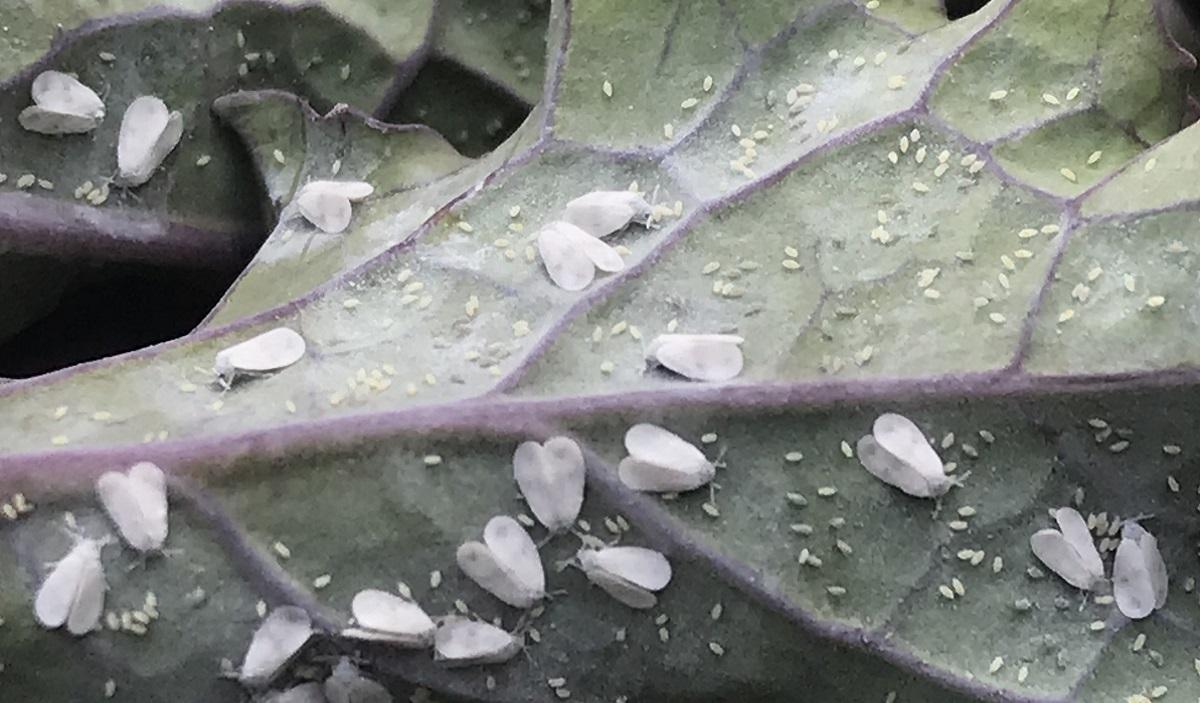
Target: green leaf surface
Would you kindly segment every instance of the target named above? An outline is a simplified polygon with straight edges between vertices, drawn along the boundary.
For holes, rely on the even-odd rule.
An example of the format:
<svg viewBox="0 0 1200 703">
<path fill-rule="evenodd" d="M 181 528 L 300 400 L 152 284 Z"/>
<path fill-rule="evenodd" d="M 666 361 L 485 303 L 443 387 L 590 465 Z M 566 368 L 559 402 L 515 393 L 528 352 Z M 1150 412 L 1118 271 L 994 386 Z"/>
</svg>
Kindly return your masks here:
<svg viewBox="0 0 1200 703">
<path fill-rule="evenodd" d="M 0 498 L 21 491 L 38 508 L 6 526 L 0 573 L 0 660 L 23 694 L 54 701 L 110 679 L 136 700 L 236 700 L 237 685 L 216 680 L 221 656 L 238 663 L 264 603 L 302 605 L 324 630 L 313 648 L 361 655 L 364 670 L 399 692 L 416 685 L 453 700 L 558 701 L 548 681 L 562 676 L 573 700 L 598 701 L 1139 701 L 1136 695 L 1181 701 L 1199 698 L 1195 541 L 1197 336 L 1196 127 L 1182 122 L 1196 61 L 1164 33 L 1152 1 L 999 0 L 951 23 L 930 3 L 881 0 L 872 3 L 562 2 L 551 7 L 541 102 L 512 137 L 489 154 L 469 161 L 427 129 L 386 126 L 341 108 L 321 117 L 298 99 L 266 90 L 220 98 L 215 112 L 238 133 L 277 216 L 305 181 L 332 175 L 369 180 L 377 189 L 342 235 L 319 235 L 302 220 L 283 221 L 201 330 L 178 341 L 0 388 Z M 588 491 L 579 531 L 664 551 L 675 574 L 654 610 L 630 611 L 565 567 L 579 540 L 560 535 L 541 547 L 552 597 L 536 615 L 505 608 L 458 572 L 453 553 L 494 515 L 526 512 L 511 478 L 511 454 L 521 440 L 572 435 L 587 455 Z M 106 630 L 77 641 L 35 628 L 28 607 L 45 566 L 65 552 L 61 512 L 69 509 L 91 535 L 106 531 L 90 485 L 100 471 L 152 459 L 173 474 L 170 554 L 128 571 L 129 549 L 105 548 L 111 609 L 134 608 L 153 589 L 163 614 L 142 638 Z M 1166 607 L 1138 623 L 1036 567 L 1027 539 L 1066 504 L 1090 516 L 1109 562 L 1120 519 L 1139 517 L 1160 542 L 1171 580 Z M 526 634 L 526 653 L 505 665 L 448 671 L 424 653 L 351 644 L 335 636 L 356 590 L 404 581 L 431 615 L 468 609 Z M 574 196 L 634 184 L 664 208 L 662 220 L 615 234 L 627 267 L 574 294 L 552 286 L 538 258 L 533 238 Z M 907 497 L 864 471 L 852 449 L 881 412 L 910 416 L 963 483 L 938 502 Z M 616 478 L 625 429 L 638 422 L 657 422 L 698 445 L 720 466 L 713 488 L 666 499 L 633 493 Z M 644 347 L 665 330 L 744 335 L 745 371 L 727 384 L 696 384 L 646 366 Z M 309 352 L 283 372 L 220 388 L 209 371 L 216 351 L 280 324 L 303 333 Z M 478 6 L 443 6 L 442 28 L 485 33 L 495 44 L 449 58 L 503 84 L 511 79 L 510 16 L 481 29 Z M 327 672 L 330 658 L 307 651 L 288 677 Z M 49 659 L 65 661 L 57 678 L 38 677 Z"/>
</svg>

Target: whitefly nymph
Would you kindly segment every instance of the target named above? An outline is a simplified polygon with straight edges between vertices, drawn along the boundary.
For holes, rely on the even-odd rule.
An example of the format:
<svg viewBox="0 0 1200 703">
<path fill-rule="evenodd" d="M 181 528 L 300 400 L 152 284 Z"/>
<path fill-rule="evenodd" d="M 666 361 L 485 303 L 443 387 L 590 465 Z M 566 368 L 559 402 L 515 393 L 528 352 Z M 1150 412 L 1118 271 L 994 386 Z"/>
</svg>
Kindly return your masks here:
<svg viewBox="0 0 1200 703">
<path fill-rule="evenodd" d="M 699 381 L 717 382 L 731 380 L 740 374 L 745 364 L 741 347 L 745 339 L 737 335 L 714 334 L 662 334 L 653 339 L 646 349 L 646 358 L 688 379 Z"/>
<path fill-rule="evenodd" d="M 1122 537 L 1116 551 L 1113 566 L 1113 594 L 1119 609 L 1124 615 L 1132 619 L 1144 618 L 1165 605 L 1168 591 L 1168 576 L 1166 566 L 1157 545 L 1157 540 L 1136 522 L 1126 522 L 1122 528 Z"/>
<path fill-rule="evenodd" d="M 294 606 L 281 606 L 273 610 L 260 624 L 253 636 L 242 663 L 239 679 L 244 684 L 253 686 L 266 684 L 304 645 L 313 633 L 311 619 L 305 610 Z"/>
<path fill-rule="evenodd" d="M 606 272 L 616 272 L 624 269 L 624 262 L 614 248 L 575 225 L 564 221 L 555 221 L 546 225 L 538 232 L 536 240 L 539 254 L 549 276 L 556 286 L 568 291 L 579 291 L 588 287 L 594 279 L 596 268 Z"/>
<path fill-rule="evenodd" d="M 105 117 L 105 106 L 100 97 L 91 89 L 69 74 L 56 71 L 44 71 L 34 79 L 31 86 L 31 94 L 34 104 L 22 110 L 17 119 L 24 129 L 41 134 L 54 135 L 86 133 L 96 128 Z"/>
<path fill-rule="evenodd" d="M 626 191 L 594 191 L 569 201 L 564 209 L 563 219 L 593 236 L 602 238 L 621 230 L 634 221 L 647 222 L 653 208 L 638 192 Z"/>
<path fill-rule="evenodd" d="M 509 662 L 522 648 L 521 640 L 499 627 L 487 623 L 475 621 L 463 617 L 451 616 L 443 619 L 435 634 L 435 660 L 447 666 L 459 667 Z"/>
<path fill-rule="evenodd" d="M 872 475 L 914 497 L 935 498 L 944 495 L 956 482 L 945 473 L 943 462 L 928 442 L 918 426 L 906 417 L 893 413 L 884 413 L 874 421 L 871 434 L 863 436 L 857 443 L 857 453 L 860 462 Z"/>
<path fill-rule="evenodd" d="M 142 96 L 135 99 L 125 111 L 119 133 L 117 152 L 118 170 L 117 183 L 134 188 L 147 182 L 163 161 L 178 144 L 183 134 L 183 121 L 181 113 L 169 110 L 162 100 L 154 96 Z"/>
<path fill-rule="evenodd" d="M 342 631 L 342 635 L 355 639 L 388 642 L 402 647 L 417 648 L 429 647 L 432 643 L 436 625 L 417 603 L 385 591 L 374 589 L 366 589 L 357 593 L 352 600 L 351 610 L 356 626 Z"/>
<path fill-rule="evenodd" d="M 362 181 L 341 181 L 319 180 L 310 182 L 301 188 L 296 197 L 296 208 L 307 221 L 326 233 L 340 233 L 348 227 L 352 216 L 352 203 L 361 202 L 374 193 L 373 185 Z"/>
<path fill-rule="evenodd" d="M 1067 506 L 1054 511 L 1054 517 L 1059 529 L 1048 528 L 1037 531 L 1030 539 L 1031 549 L 1041 562 L 1070 585 L 1089 591 L 1099 588 L 1105 581 L 1104 566 L 1086 523 L 1078 511 Z"/>
<path fill-rule="evenodd" d="M 240 375 L 261 375 L 277 371 L 292 365 L 305 356 L 306 344 L 302 336 L 288 328 L 281 327 L 270 330 L 245 341 L 222 350 L 215 356 L 214 369 L 221 384 L 229 387 Z"/>
<path fill-rule="evenodd" d="M 594 548 L 584 546 L 577 554 L 580 565 L 588 579 L 623 604 L 636 609 L 646 609 L 654 607 L 657 603 L 655 592 L 660 591 L 669 584 L 672 574 L 671 567 L 665 556 L 651 549 L 630 546 Z"/>
<path fill-rule="evenodd" d="M 515 520 L 507 516 L 497 516 L 489 520 L 484 529 L 484 542 L 469 541 L 459 547 L 455 556 L 460 569 L 481 587 L 506 604 L 519 608 L 528 608 L 545 597 L 545 574 L 536 545 L 522 526 Z"/>
<path fill-rule="evenodd" d="M 570 528 L 578 517 L 583 503 L 585 480 L 585 460 L 579 445 L 570 438 L 560 436 L 551 438 L 543 444 L 532 441 L 521 443 L 514 453 L 513 462 L 514 477 L 531 510 L 540 522 L 551 532 L 559 532 Z"/>
<path fill-rule="evenodd" d="M 641 423 L 630 428 L 625 435 L 624 442 L 629 455 L 619 463 L 618 472 L 621 481 L 630 488 L 641 491 L 669 493 L 689 491 L 708 484 L 715 476 L 715 467 L 698 448 L 666 429 L 647 423 Z"/>
<path fill-rule="evenodd" d="M 80 538 L 64 558 L 57 562 L 37 592 L 34 604 L 34 615 L 39 624 L 52 630 L 64 626 L 73 635 L 82 636 L 96 628 L 103 610 L 107 586 L 101 561 L 101 552 L 103 541 Z"/>
<path fill-rule="evenodd" d="M 165 475 L 159 467 L 149 462 L 139 462 L 124 473 L 112 471 L 102 474 L 97 481 L 96 490 L 102 506 L 115 524 L 124 540 L 137 551 L 146 552 L 161 550 L 168 534 L 168 508 Z"/>
</svg>

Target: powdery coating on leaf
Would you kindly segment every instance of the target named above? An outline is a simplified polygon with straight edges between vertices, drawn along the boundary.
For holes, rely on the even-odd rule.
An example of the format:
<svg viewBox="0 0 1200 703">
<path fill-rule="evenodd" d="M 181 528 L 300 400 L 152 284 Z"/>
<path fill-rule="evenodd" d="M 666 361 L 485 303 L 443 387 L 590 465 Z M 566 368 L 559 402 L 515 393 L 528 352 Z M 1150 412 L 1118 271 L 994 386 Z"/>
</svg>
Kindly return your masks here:
<svg viewBox="0 0 1200 703">
<path fill-rule="evenodd" d="M 38 590 L 34 604 L 34 615 L 42 626 L 53 629 L 66 625 L 69 632 L 77 637 L 86 634 L 96 627 L 102 611 L 107 587 L 100 558 L 100 543 L 82 538 L 54 568 Z"/>
<path fill-rule="evenodd" d="M 743 368 L 744 360 L 740 345 L 744 342 L 744 338 L 734 335 L 708 334 L 662 334 L 651 341 L 646 352 L 647 358 L 674 372 L 692 380 L 717 382 L 731 380 L 740 374 Z"/>
<path fill-rule="evenodd" d="M 559 287 L 569 291 L 584 290 L 594 280 L 596 267 L 606 272 L 615 272 L 623 270 L 625 265 L 619 254 L 613 248 L 574 225 L 560 220 L 545 225 L 537 234 L 537 247 L 543 263 L 552 281 Z"/>
<path fill-rule="evenodd" d="M 358 668 L 347 658 L 343 656 L 324 683 L 323 690 L 328 703 L 389 703 L 393 700 L 386 688 L 371 679 L 364 677 Z"/>
<path fill-rule="evenodd" d="M 245 341 L 218 352 L 215 359 L 214 368 L 217 374 L 226 381 L 232 381 L 240 372 L 253 373 L 265 373 L 279 370 L 292 365 L 302 358 L 306 350 L 306 343 L 302 336 L 290 329 L 281 327 L 270 330 Z"/>
<path fill-rule="evenodd" d="M 1165 564 L 1157 545 L 1157 540 L 1139 525 L 1131 522 L 1123 527 L 1122 538 L 1115 555 L 1113 567 L 1113 585 L 1115 600 L 1122 614 L 1132 619 L 1143 619 L 1165 604 L 1167 596 L 1168 578 Z"/>
<path fill-rule="evenodd" d="M 425 647 L 431 645 L 436 625 L 417 603 L 384 591 L 373 589 L 366 589 L 356 594 L 352 601 L 351 610 L 358 627 L 343 631 L 343 635 L 363 639 L 385 640 L 412 647 Z M 361 632 L 364 636 L 358 637 Z"/>
<path fill-rule="evenodd" d="M 630 455 L 622 460 L 618 467 L 619 477 L 624 484 L 635 490 L 658 492 L 681 492 L 695 489 L 708 483 L 715 475 L 715 468 L 698 448 L 665 429 L 651 424 L 643 423 L 631 427 L 627 432 L 624 440 L 626 448 Z"/>
<path fill-rule="evenodd" d="M 313 632 L 311 620 L 306 611 L 296 606 L 282 606 L 273 610 L 263 621 L 255 632 L 243 661 L 239 678 L 246 685 L 257 685 L 267 681 L 300 650 Z"/>
<path fill-rule="evenodd" d="M 459 568 L 482 588 L 509 605 L 519 608 L 528 608 L 545 596 L 545 575 L 536 546 L 522 526 L 510 517 L 497 516 L 488 521 L 484 531 L 484 543 L 468 542 L 459 547 L 456 557 Z"/>
<path fill-rule="evenodd" d="M 72 76 L 56 71 L 45 71 L 36 77 L 31 86 L 31 95 L 35 104 L 24 109 L 18 118 L 22 127 L 30 131 L 51 135 L 85 133 L 95 128 L 105 116 L 104 103 L 95 92 Z"/>
<path fill-rule="evenodd" d="M 435 658 L 447 666 L 469 666 L 481 664 L 503 663 L 511 659 L 521 648 L 521 642 L 501 628 L 486 623 L 473 621 L 458 617 L 449 617 L 444 620 L 437 630 L 435 637 Z"/>
<path fill-rule="evenodd" d="M 872 475 L 912 496 L 925 498 L 943 496 L 955 483 L 945 474 L 941 459 L 928 443 L 920 429 L 908 418 L 892 413 L 884 413 L 873 424 L 873 434 L 864 436 L 857 442 L 857 454 L 860 462 Z"/>
<path fill-rule="evenodd" d="M 665 556 L 656 551 L 639 547 L 610 547 L 601 549 L 582 548 L 578 553 L 580 564 L 589 580 L 604 590 L 617 600 L 632 608 L 645 609 L 653 607 L 658 601 L 653 592 L 662 590 L 670 581 L 672 573 L 670 565 Z"/>
<path fill-rule="evenodd" d="M 595 237 L 605 237 L 624 228 L 636 218 L 647 218 L 651 212 L 651 207 L 640 194 L 630 191 L 594 191 L 568 202 L 564 210 L 563 219 Z"/>
<path fill-rule="evenodd" d="M 582 507 L 585 482 L 585 464 L 583 454 L 577 443 L 566 437 L 554 437 L 541 444 L 532 441 L 522 443 L 514 453 L 513 462 L 514 477 L 531 510 L 540 522 L 551 532 L 565 530 L 573 525 Z"/>
<path fill-rule="evenodd" d="M 178 143 L 183 133 L 182 115 L 176 111 L 170 111 L 162 100 L 153 96 L 141 96 L 133 101 L 126 110 L 122 121 L 118 142 L 118 181 L 123 185 L 134 187 L 144 184 Z"/>
<path fill-rule="evenodd" d="M 117 472 L 107 472 L 99 477 L 96 486 L 98 497 L 105 510 L 116 525 L 122 537 L 133 548 L 143 552 L 161 550 L 168 534 L 168 508 L 166 492 L 165 476 L 159 467 L 149 462 L 140 462 L 132 467 L 124 474 Z"/>
<path fill-rule="evenodd" d="M 1071 585 L 1084 590 L 1093 590 L 1104 581 L 1103 563 L 1082 518 L 1077 511 L 1071 508 L 1059 508 L 1054 515 L 1061 530 L 1042 529 L 1030 537 L 1030 547 L 1041 562 Z"/>
<path fill-rule="evenodd" d="M 351 202 L 360 202 L 370 196 L 375 190 L 371 184 L 360 181 L 314 181 L 305 185 L 296 196 L 296 206 L 301 215 L 312 224 L 328 234 L 340 233 L 348 227 L 352 216 Z"/>
</svg>

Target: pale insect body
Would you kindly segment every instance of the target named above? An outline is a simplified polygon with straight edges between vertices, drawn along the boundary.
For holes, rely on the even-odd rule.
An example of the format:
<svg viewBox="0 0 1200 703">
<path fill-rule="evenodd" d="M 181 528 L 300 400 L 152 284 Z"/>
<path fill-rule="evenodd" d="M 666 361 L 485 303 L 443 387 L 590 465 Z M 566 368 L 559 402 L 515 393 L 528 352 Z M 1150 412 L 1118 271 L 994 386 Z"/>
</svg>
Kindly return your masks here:
<svg viewBox="0 0 1200 703">
<path fill-rule="evenodd" d="M 276 328 L 218 352 L 215 359 L 214 369 L 223 384 L 228 385 L 240 374 L 263 374 L 277 371 L 292 365 L 302 358 L 306 350 L 306 344 L 302 336 L 287 327 Z"/>
<path fill-rule="evenodd" d="M 584 547 L 577 554 L 581 567 L 590 581 L 600 587 L 615 599 L 632 608 L 645 609 L 654 607 L 657 603 L 655 592 L 660 591 L 669 584 L 672 574 L 671 567 L 665 556 L 656 551 L 639 547 L 606 547 L 598 549 Z"/>
<path fill-rule="evenodd" d="M 1086 523 L 1078 511 L 1065 506 L 1056 510 L 1054 516 L 1059 529 L 1046 528 L 1038 531 L 1030 539 L 1031 549 L 1040 561 L 1071 585 L 1084 590 L 1094 590 L 1104 582 L 1104 566 Z"/>
<path fill-rule="evenodd" d="M 324 232 L 333 234 L 342 232 L 348 227 L 351 220 L 352 210 L 351 203 L 360 202 L 374 193 L 372 184 L 360 181 L 311 181 L 300 189 L 296 197 L 296 206 L 301 215 L 312 224 Z"/>
<path fill-rule="evenodd" d="M 437 630 L 435 637 L 435 659 L 445 665 L 450 667 L 501 663 L 509 661 L 520 651 L 522 644 L 520 640 L 504 630 L 488 623 L 474 621 L 461 617 L 453 616 L 445 618 Z"/>
<path fill-rule="evenodd" d="M 457 551 L 456 560 L 461 570 L 481 587 L 505 603 L 518 608 L 528 608 L 545 596 L 545 574 L 536 545 L 522 526 L 515 520 L 506 516 L 497 516 L 489 520 L 484 530 L 484 543 L 472 541 L 464 543 Z"/>
<path fill-rule="evenodd" d="M 665 429 L 651 424 L 643 423 L 631 427 L 625 435 L 624 442 L 629 455 L 619 463 L 618 472 L 621 481 L 627 486 L 635 490 L 651 492 L 683 492 L 698 488 L 710 482 L 715 477 L 715 468 L 698 448 Z"/>
<path fill-rule="evenodd" d="M 359 669 L 346 657 L 342 657 L 323 684 L 323 692 L 328 703 L 392 703 L 393 699 L 387 689 L 377 682 L 363 676 Z"/>
<path fill-rule="evenodd" d="M 584 290 L 594 280 L 596 268 L 606 272 L 616 272 L 624 269 L 624 262 L 615 249 L 571 223 L 556 220 L 544 226 L 537 234 L 537 248 L 549 276 L 558 287 L 570 291 Z"/>
<path fill-rule="evenodd" d="M 149 462 L 139 462 L 123 474 L 119 472 L 105 472 L 97 481 L 96 490 L 103 507 L 116 525 L 121 535 L 130 546 L 141 552 L 156 551 L 161 549 L 168 535 L 168 509 L 165 476 L 159 467 Z"/>
<path fill-rule="evenodd" d="M 531 510 L 540 522 L 552 533 L 570 528 L 578 517 L 583 501 L 585 478 L 585 461 L 581 450 L 577 443 L 566 437 L 552 437 L 543 444 L 531 441 L 520 444 L 514 453 L 513 462 L 514 477 Z"/>
<path fill-rule="evenodd" d="M 956 482 L 946 475 L 942 461 L 916 425 L 906 417 L 893 413 L 884 413 L 873 422 L 872 434 L 864 436 L 857 442 L 857 454 L 860 462 L 872 475 L 914 497 L 929 498 L 944 495 Z"/>
<path fill-rule="evenodd" d="M 328 703 L 321 684 L 316 682 L 309 682 L 292 687 L 284 691 L 273 692 L 262 698 L 262 703 Z"/>
<path fill-rule="evenodd" d="M 647 347 L 646 354 L 647 359 L 691 380 L 716 382 L 731 380 L 740 374 L 744 365 L 744 358 L 740 347 L 745 340 L 741 336 L 718 334 L 664 334 L 656 337 Z"/>
<path fill-rule="evenodd" d="M 436 625 L 428 615 L 414 602 L 381 590 L 367 589 L 356 594 L 352 601 L 351 610 L 357 626 L 343 630 L 342 635 L 356 639 L 383 641 L 413 648 L 422 648 L 431 646 Z"/>
<path fill-rule="evenodd" d="M 653 209 L 640 193 L 629 191 L 595 191 L 574 199 L 565 206 L 563 218 L 593 236 L 602 238 L 623 229 L 631 222 L 635 220 L 647 221 Z"/>
<path fill-rule="evenodd" d="M 267 683 L 304 645 L 313 633 L 311 619 L 305 610 L 294 606 L 282 606 L 275 609 L 264 619 L 255 632 L 243 660 L 239 680 L 246 685 L 261 685 Z"/>
<path fill-rule="evenodd" d="M 162 100 L 154 96 L 141 96 L 132 101 L 124 114 L 119 132 L 117 153 L 118 167 L 117 181 L 124 186 L 137 187 L 147 182 L 163 161 L 178 144 L 183 132 L 182 114 L 177 111 L 170 111 Z"/>
<path fill-rule="evenodd" d="M 102 542 L 88 539 L 80 539 L 68 554 L 56 564 L 37 592 L 34 604 L 35 619 L 45 628 L 54 629 L 65 626 L 72 635 L 81 636 L 95 629 L 102 614 L 107 586 L 100 557 Z"/>
<path fill-rule="evenodd" d="M 1165 605 L 1168 591 L 1168 576 L 1165 563 L 1158 548 L 1156 539 L 1136 522 L 1128 522 L 1123 526 L 1121 541 L 1117 548 L 1113 565 L 1113 594 L 1119 609 L 1124 615 L 1132 619 L 1142 619 Z"/>
<path fill-rule="evenodd" d="M 103 120 L 105 109 L 103 102 L 95 92 L 71 75 L 55 71 L 45 71 L 35 78 L 31 86 L 31 94 L 34 104 L 22 110 L 17 119 L 24 129 L 41 134 L 53 135 L 85 133 L 92 130 Z"/>
</svg>

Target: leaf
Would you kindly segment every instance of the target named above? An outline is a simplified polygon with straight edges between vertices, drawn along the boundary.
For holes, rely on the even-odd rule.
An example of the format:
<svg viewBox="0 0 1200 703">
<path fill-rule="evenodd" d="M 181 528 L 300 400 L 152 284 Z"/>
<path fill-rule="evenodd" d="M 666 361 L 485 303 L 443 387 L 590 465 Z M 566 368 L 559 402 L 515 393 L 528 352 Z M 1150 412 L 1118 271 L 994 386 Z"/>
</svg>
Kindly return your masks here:
<svg viewBox="0 0 1200 703">
<path fill-rule="evenodd" d="M 306 606 L 327 634 L 344 625 L 354 592 L 404 582 L 431 615 L 455 612 L 457 600 L 512 629 L 522 620 L 458 573 L 453 551 L 494 515 L 523 513 L 510 473 L 517 443 L 567 433 L 584 447 L 589 479 L 580 531 L 665 552 L 675 572 L 656 609 L 633 613 L 561 563 L 579 546 L 563 535 L 542 547 L 549 588 L 565 590 L 527 620 L 527 655 L 488 669 L 443 670 L 425 653 L 352 645 L 326 634 L 287 676 L 329 670 L 328 653 L 361 652 L 365 669 L 398 693 L 414 685 L 463 700 L 558 700 L 547 679 L 564 677 L 572 700 L 792 700 L 937 701 L 1107 701 L 1139 696 L 1197 697 L 1193 505 L 1197 371 L 1195 126 L 1183 126 L 1196 61 L 1161 30 L 1157 6 L 1147 1 L 995 0 L 962 20 L 946 21 L 932 1 L 852 4 L 712 3 L 557 3 L 551 8 L 543 98 L 518 131 L 492 153 L 468 162 L 427 130 L 386 126 L 343 108 L 322 116 L 279 92 L 237 92 L 214 108 L 248 148 L 275 216 L 307 179 L 328 177 L 334 161 L 377 187 L 342 236 L 320 238 L 301 222 L 282 222 L 202 330 L 172 343 L 0 387 L 0 498 L 19 491 L 39 506 L 7 527 L 0 594 L 0 649 L 20 691 L 49 700 L 113 677 L 129 695 L 202 701 L 237 694 L 214 678 L 220 656 L 238 661 L 257 619 L 256 602 Z M 172 474 L 172 555 L 126 572 L 127 552 L 106 551 L 112 608 L 134 608 L 153 588 L 163 614 L 145 637 L 97 632 L 77 642 L 35 629 L 28 608 L 43 565 L 65 552 L 60 513 L 69 509 L 91 534 L 106 529 L 89 485 L 102 470 L 151 459 Z M 1172 581 L 1166 609 L 1135 623 L 1038 570 L 1027 539 L 1066 504 L 1109 526 L 1139 515 L 1159 541 Z M 636 224 L 609 240 L 627 248 L 626 268 L 572 294 L 550 284 L 530 243 L 574 196 L 633 183 L 671 213 L 650 229 Z M 938 502 L 912 499 L 872 478 L 852 453 L 876 416 L 890 410 L 913 419 L 963 483 Z M 615 475 L 625 429 L 652 421 L 699 445 L 720 466 L 714 487 L 668 500 L 630 492 Z M 746 370 L 728 385 L 695 384 L 645 366 L 644 344 L 663 331 L 743 335 Z M 281 324 L 303 333 L 310 353 L 290 369 L 221 390 L 207 371 L 217 350 Z M 452 61 L 505 82 L 507 19 L 484 29 L 455 14 L 433 45 L 469 27 L 496 42 Z M 47 660 L 65 662 L 51 683 L 30 674 Z M 197 581 L 211 600 L 189 605 Z"/>
</svg>

